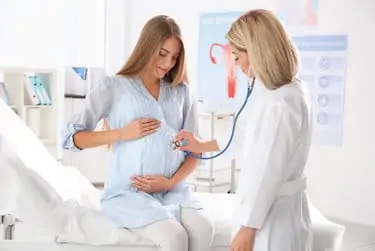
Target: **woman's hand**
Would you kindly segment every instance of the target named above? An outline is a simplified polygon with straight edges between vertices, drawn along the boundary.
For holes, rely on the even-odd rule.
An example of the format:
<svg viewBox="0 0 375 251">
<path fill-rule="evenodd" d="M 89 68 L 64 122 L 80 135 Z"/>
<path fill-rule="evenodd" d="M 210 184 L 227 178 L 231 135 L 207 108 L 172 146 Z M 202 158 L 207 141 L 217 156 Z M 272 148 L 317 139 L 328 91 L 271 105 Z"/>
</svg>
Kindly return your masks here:
<svg viewBox="0 0 375 251">
<path fill-rule="evenodd" d="M 134 140 L 148 135 L 153 133 L 158 129 L 160 125 L 159 121 L 153 118 L 141 118 L 143 119 L 138 119 L 133 121 L 125 126 L 121 129 L 119 129 L 119 139 L 122 140 Z"/>
<path fill-rule="evenodd" d="M 132 186 L 140 190 L 141 191 L 148 193 L 152 193 L 169 191 L 173 189 L 175 185 L 172 179 L 166 178 L 165 176 L 161 175 L 146 175 L 144 176 L 133 176 L 132 179 Z"/>
<path fill-rule="evenodd" d="M 252 251 L 253 249 L 255 236 L 256 230 L 251 228 L 249 228 L 242 226 L 232 241 L 230 251 Z"/>
<path fill-rule="evenodd" d="M 198 154 L 203 152 L 203 146 L 202 144 L 195 135 L 188 132 L 184 130 L 183 130 L 175 137 L 175 141 L 184 141 L 186 142 L 185 145 L 180 146 L 179 149 L 179 150 L 183 151 L 187 151 Z"/>
</svg>

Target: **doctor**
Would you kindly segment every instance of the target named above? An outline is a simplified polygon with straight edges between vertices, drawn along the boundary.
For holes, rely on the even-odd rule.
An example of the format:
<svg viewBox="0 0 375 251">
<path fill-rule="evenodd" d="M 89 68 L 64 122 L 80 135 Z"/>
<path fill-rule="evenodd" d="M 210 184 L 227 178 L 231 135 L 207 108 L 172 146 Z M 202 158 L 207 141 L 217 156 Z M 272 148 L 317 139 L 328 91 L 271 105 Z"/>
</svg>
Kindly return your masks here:
<svg viewBox="0 0 375 251">
<path fill-rule="evenodd" d="M 252 94 L 247 105 L 238 122 L 238 128 L 230 151 L 237 152 L 237 156 L 241 169 L 237 191 L 238 199 L 235 206 L 233 234 L 231 246 L 231 251 L 311 251 L 312 232 L 306 193 L 306 180 L 304 176 L 305 163 L 309 152 L 311 135 L 310 113 L 306 95 L 303 90 L 301 81 L 297 79 L 298 63 L 298 54 L 293 42 L 282 25 L 272 13 L 266 10 L 253 10 L 246 13 L 233 23 L 227 35 L 236 62 L 247 76 L 252 79 L 249 83 L 254 85 Z M 218 151 L 224 148 L 227 142 L 220 142 L 216 140 L 204 142 L 200 141 L 192 134 L 182 130 L 176 138 L 178 140 L 186 139 L 189 143 L 179 149 L 196 153 Z"/>
</svg>

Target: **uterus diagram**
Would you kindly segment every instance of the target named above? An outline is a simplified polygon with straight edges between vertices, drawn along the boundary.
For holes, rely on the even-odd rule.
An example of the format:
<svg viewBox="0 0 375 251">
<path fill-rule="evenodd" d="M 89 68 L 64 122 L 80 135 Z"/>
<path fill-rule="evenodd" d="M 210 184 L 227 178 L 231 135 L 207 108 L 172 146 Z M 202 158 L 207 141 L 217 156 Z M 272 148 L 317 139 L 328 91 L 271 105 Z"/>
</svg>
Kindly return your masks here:
<svg viewBox="0 0 375 251">
<path fill-rule="evenodd" d="M 317 0 L 283 0 L 285 1 L 280 1 L 277 7 L 279 15 L 281 15 L 284 22 L 288 25 L 298 25 L 311 26 L 316 25 L 317 21 Z"/>
<path fill-rule="evenodd" d="M 209 55 L 210 59 L 213 64 L 218 64 L 219 62 L 215 56 L 214 57 L 213 52 L 215 47 L 220 47 L 221 51 L 224 61 L 225 66 L 226 70 L 226 77 L 227 93 L 227 97 L 230 99 L 234 99 L 236 94 L 237 80 L 236 68 L 234 60 L 231 54 L 231 49 L 229 44 L 224 45 L 219 43 L 214 43 L 210 45 Z"/>
</svg>

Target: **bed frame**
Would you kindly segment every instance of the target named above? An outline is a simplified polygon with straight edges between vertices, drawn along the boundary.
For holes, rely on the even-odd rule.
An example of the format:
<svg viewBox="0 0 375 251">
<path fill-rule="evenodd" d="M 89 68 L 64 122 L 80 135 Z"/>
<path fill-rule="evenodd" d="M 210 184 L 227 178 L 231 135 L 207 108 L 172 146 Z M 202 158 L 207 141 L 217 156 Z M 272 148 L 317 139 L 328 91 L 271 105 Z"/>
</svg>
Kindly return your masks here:
<svg viewBox="0 0 375 251">
<path fill-rule="evenodd" d="M 52 202 L 61 203 L 67 201 L 77 201 L 81 206 L 95 209 L 99 203 L 98 191 L 77 169 L 64 166 L 53 158 L 48 152 L 45 147 L 25 123 L 4 103 L 0 101 L 0 113 L 2 117 L 0 125 L 0 159 L 15 160 L 8 163 L 4 160 L 4 165 L 0 162 L 0 167 L 13 171 L 17 177 L 14 181 L 0 175 L 3 179 L 0 183 L 9 194 L 10 198 L 16 200 L 17 194 L 6 186 L 11 186 L 20 181 L 20 186 L 24 186 L 23 202 L 30 202 L 38 206 L 32 209 L 19 203 L 18 207 L 29 215 L 16 214 L 18 219 L 8 213 L 0 212 L 0 222 L 4 231 L 3 236 L 4 240 L 0 240 L 0 251 L 32 250 L 28 245 L 18 248 L 21 243 L 16 235 L 17 223 L 21 221 L 31 221 L 44 220 Z M 223 251 L 229 249 L 230 239 L 230 219 L 233 194 L 207 194 L 199 193 L 200 199 L 212 215 L 216 215 L 217 227 L 221 227 L 221 232 L 217 229 L 214 242 L 215 247 L 210 251 Z M 330 221 L 326 218 L 309 202 L 312 224 L 314 235 L 313 251 L 340 251 L 343 235 L 345 231 L 344 227 Z M 82 251 L 103 250 L 104 246 L 81 245 L 71 244 L 61 245 L 56 243 L 52 236 L 39 244 L 49 246 L 47 247 L 33 249 L 50 251 L 56 250 Z M 132 247 L 129 240 L 129 245 L 115 245 L 104 249 L 109 250 L 155 251 L 156 247 L 149 242 L 136 247 L 136 240 Z M 220 200 L 229 207 L 211 207 Z M 30 148 L 34 150 L 33 156 L 26 154 Z M 31 222 L 27 222 L 27 226 L 35 229 Z M 94 235 L 94 240 L 96 243 L 98 235 Z M 33 240 L 24 242 L 24 244 L 32 243 Z M 86 234 L 82 239 L 87 240 Z M 93 202 L 89 199 L 93 197 Z M 223 241 L 219 242 L 220 237 Z"/>
</svg>

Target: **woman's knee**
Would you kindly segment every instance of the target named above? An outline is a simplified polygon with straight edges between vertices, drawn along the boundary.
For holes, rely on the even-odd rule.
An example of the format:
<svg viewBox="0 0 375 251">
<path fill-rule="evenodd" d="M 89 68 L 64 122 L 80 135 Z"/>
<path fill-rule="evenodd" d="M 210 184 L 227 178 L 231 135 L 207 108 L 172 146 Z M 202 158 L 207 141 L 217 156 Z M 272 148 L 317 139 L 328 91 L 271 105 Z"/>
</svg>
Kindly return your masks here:
<svg viewBox="0 0 375 251">
<path fill-rule="evenodd" d="M 165 220 L 157 222 L 147 226 L 137 229 L 132 229 L 135 233 L 139 234 L 145 238 L 147 238 L 154 242 L 156 245 L 160 247 L 162 251 L 177 251 L 175 250 L 184 251 L 188 251 L 188 235 L 184 227 L 178 222 L 174 220 Z"/>
<path fill-rule="evenodd" d="M 190 244 L 198 246 L 203 248 L 205 246 L 210 246 L 213 240 L 215 231 L 214 222 L 212 218 L 205 210 L 198 210 L 190 208 L 184 208 L 181 215 L 182 223 L 188 233 L 189 239 Z M 198 247 L 197 250 L 201 250 Z"/>
<path fill-rule="evenodd" d="M 168 231 L 164 233 L 165 235 L 165 239 L 161 244 L 162 250 L 169 250 L 175 250 L 188 251 L 189 242 L 188 238 L 188 234 L 186 230 L 181 224 L 176 221 L 171 221 L 171 223 Z"/>
</svg>

